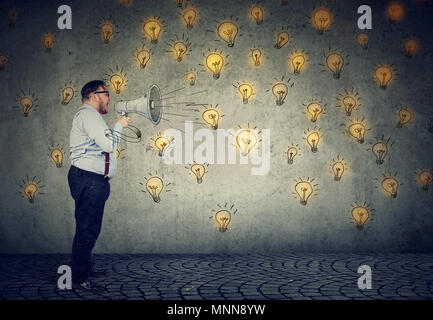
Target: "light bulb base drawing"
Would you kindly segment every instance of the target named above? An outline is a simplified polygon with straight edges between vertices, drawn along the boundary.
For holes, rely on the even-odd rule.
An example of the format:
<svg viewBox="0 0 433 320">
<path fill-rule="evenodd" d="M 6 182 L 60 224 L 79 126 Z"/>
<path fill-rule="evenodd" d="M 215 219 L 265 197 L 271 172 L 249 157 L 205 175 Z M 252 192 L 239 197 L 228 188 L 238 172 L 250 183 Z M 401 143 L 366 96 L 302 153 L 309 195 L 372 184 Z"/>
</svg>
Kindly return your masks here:
<svg viewBox="0 0 433 320">
<path fill-rule="evenodd" d="M 219 231 L 222 232 L 223 232 L 227 231 L 227 227 L 219 227 Z"/>
<path fill-rule="evenodd" d="M 307 204 L 307 201 L 305 200 L 300 200 L 300 204 L 304 206 L 308 205 Z"/>
<path fill-rule="evenodd" d="M 352 112 L 350 111 L 346 111 L 346 116 L 351 116 L 352 114 Z"/>
<path fill-rule="evenodd" d="M 45 51 L 47 53 L 51 53 L 51 48 L 46 48 Z"/>
<path fill-rule="evenodd" d="M 197 178 L 197 183 L 200 184 L 204 181 L 203 180 L 202 178 Z"/>
<path fill-rule="evenodd" d="M 283 105 L 284 104 L 284 100 L 276 100 L 276 105 L 279 106 Z"/>
<path fill-rule="evenodd" d="M 396 198 L 397 197 L 397 193 L 392 193 L 391 196 L 392 198 Z"/>
<path fill-rule="evenodd" d="M 234 43 L 228 43 L 228 47 L 234 47 Z"/>
<path fill-rule="evenodd" d="M 333 78 L 335 79 L 339 79 L 340 77 L 340 73 L 333 73 Z"/>
<path fill-rule="evenodd" d="M 423 185 L 422 188 L 424 191 L 428 191 L 429 189 L 429 185 L 427 184 L 425 185 Z"/>
<path fill-rule="evenodd" d="M 376 159 L 376 164 L 379 165 L 383 164 L 384 162 L 384 160 L 382 159 Z"/>
<path fill-rule="evenodd" d="M 312 147 L 311 150 L 313 153 L 317 153 L 318 152 L 318 148 L 316 147 Z"/>
<path fill-rule="evenodd" d="M 364 139 L 363 138 L 361 139 L 357 139 L 358 143 L 363 144 L 364 143 Z"/>
<path fill-rule="evenodd" d="M 288 159 L 288 164 L 293 164 L 293 159 L 288 158 L 290 159 Z"/>
<path fill-rule="evenodd" d="M 359 231 L 362 231 L 364 228 L 364 226 L 362 225 L 358 225 L 356 226 Z"/>
<path fill-rule="evenodd" d="M 162 199 L 158 196 L 153 196 L 153 200 L 155 203 L 159 203 L 161 200 Z"/>
<path fill-rule="evenodd" d="M 28 199 L 29 203 L 33 204 L 34 202 L 34 198 L 30 198 Z"/>
<path fill-rule="evenodd" d="M 62 166 L 62 163 L 56 163 L 56 167 L 59 168 L 63 167 Z"/>
<path fill-rule="evenodd" d="M 220 74 L 218 73 L 214 74 L 213 75 L 213 79 L 217 80 L 218 78 L 219 80 Z"/>
<path fill-rule="evenodd" d="M 339 176 L 334 176 L 334 181 L 340 181 L 341 179 L 341 177 Z"/>
<path fill-rule="evenodd" d="M 380 87 L 383 91 L 384 90 L 388 87 L 385 85 L 380 85 Z"/>
<path fill-rule="evenodd" d="M 243 98 L 243 104 L 248 104 L 248 99 Z"/>
<path fill-rule="evenodd" d="M 152 44 L 157 44 L 158 43 L 158 39 L 154 39 L 152 40 L 151 41 Z"/>
<path fill-rule="evenodd" d="M 403 126 L 404 125 L 400 122 L 398 122 L 397 127 L 398 128 L 402 128 Z"/>
</svg>

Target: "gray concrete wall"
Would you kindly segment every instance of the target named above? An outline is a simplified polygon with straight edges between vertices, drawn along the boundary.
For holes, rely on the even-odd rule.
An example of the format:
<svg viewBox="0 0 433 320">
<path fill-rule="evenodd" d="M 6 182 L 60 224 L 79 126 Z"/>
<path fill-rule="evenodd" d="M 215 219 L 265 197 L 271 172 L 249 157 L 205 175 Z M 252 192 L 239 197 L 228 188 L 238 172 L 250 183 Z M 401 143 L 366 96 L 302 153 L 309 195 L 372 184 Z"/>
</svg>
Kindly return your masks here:
<svg viewBox="0 0 433 320">
<path fill-rule="evenodd" d="M 119 253 L 235 253 L 243 252 L 433 252 L 433 190 L 423 191 L 416 179 L 417 170 L 432 169 L 433 135 L 428 130 L 431 117 L 432 67 L 432 46 L 430 40 L 432 4 L 406 1 L 407 14 L 403 21 L 390 25 L 384 14 L 385 2 L 372 3 L 373 21 L 368 50 L 363 50 L 356 42 L 359 1 L 334 1 L 326 4 L 334 14 L 333 26 L 321 36 L 317 33 L 307 17 L 318 3 L 314 1 L 290 1 L 286 7 L 276 0 L 262 2 L 266 14 L 263 25 L 258 25 L 247 15 L 251 1 L 189 1 L 200 13 L 194 29 L 188 31 L 178 15 L 181 11 L 173 0 L 153 1 L 134 1 L 128 8 L 113 0 L 97 1 L 2 1 L 0 8 L 1 18 L 0 52 L 8 55 L 10 61 L 0 73 L 0 132 L 1 138 L 0 253 L 36 253 L 69 252 L 74 234 L 74 203 L 70 195 L 66 177 L 70 166 L 68 147 L 71 124 L 76 110 L 80 105 L 79 90 L 88 81 L 101 78 L 117 67 L 127 73 L 128 85 L 119 95 L 110 88 L 112 99 L 110 113 L 104 117 L 111 127 L 118 118 L 113 108 L 117 100 L 138 98 L 155 82 L 166 93 L 181 88 L 170 102 L 191 101 L 219 106 L 225 116 L 219 128 L 226 129 L 248 124 L 270 130 L 270 172 L 265 175 L 251 175 L 252 165 L 210 164 L 200 185 L 186 168 L 187 164 L 167 165 L 149 145 L 158 133 L 170 128 L 184 129 L 184 120 L 193 120 L 195 129 L 204 128 L 198 112 L 191 111 L 182 103 L 164 109 L 164 119 L 157 127 L 142 116 L 131 114 L 133 124 L 143 131 L 143 140 L 137 144 L 122 142 L 117 175 L 111 182 L 111 194 L 106 204 L 103 228 L 94 252 Z M 231 15 L 242 28 L 233 48 L 229 47 L 215 35 L 218 22 Z M 381 62 L 393 63 L 399 76 L 385 91 L 373 81 L 373 69 Z M 228 62 L 217 81 L 203 66 L 205 53 L 214 48 L 222 51 Z M 336 106 L 338 94 L 352 88 L 360 94 L 362 105 L 350 118 Z M 318 190 L 305 207 L 293 196 L 295 179 L 313 177 Z M 140 30 L 143 19 L 158 15 L 164 22 L 164 30 L 157 45 L 144 38 Z M 334 79 L 324 64 L 329 47 L 343 52 L 349 63 L 344 66 L 340 79 Z M 162 175 L 167 186 L 157 204 L 143 188 L 144 178 L 156 172 Z M 191 43 L 191 53 L 178 63 L 168 53 L 170 41 L 184 34 Z M 365 202 L 375 209 L 363 230 L 358 230 L 351 217 L 352 204 Z M 308 67 L 299 75 L 294 75 L 288 67 L 287 56 L 297 48 L 308 53 Z M 277 106 L 273 95 L 269 92 L 272 82 L 283 77 L 293 83 L 283 106 Z M 382 135 L 394 142 L 383 164 L 378 166 L 369 147 Z M 369 130 L 362 145 L 345 133 L 349 119 L 363 118 Z M 68 3 L 72 8 L 73 20 L 72 30 L 57 30 L 57 6 Z M 305 116 L 305 105 L 311 99 L 318 99 L 327 105 L 326 113 L 314 124 Z M 391 198 L 379 187 L 384 174 L 396 172 L 400 185 L 397 198 Z M 117 32 L 109 43 L 105 45 L 98 32 L 101 16 L 115 20 Z M 233 216 L 226 232 L 220 232 L 212 215 L 227 203 Z M 304 131 L 320 126 L 323 137 L 317 153 L 312 153 L 304 138 Z M 25 118 L 16 99 L 23 92 L 37 97 L 37 108 Z M 233 85 L 244 80 L 254 84 L 255 96 L 245 105 Z M 422 49 L 411 58 L 405 57 L 401 42 L 408 36 L 417 36 Z M 330 164 L 337 156 L 343 157 L 348 167 L 340 182 L 333 181 Z M 143 45 L 154 53 L 147 67 L 142 70 L 133 57 L 134 50 Z M 408 126 L 397 128 L 397 112 L 400 106 L 408 105 L 416 117 Z M 21 185 L 32 179 L 42 185 L 31 204 L 23 195 Z M 274 49 L 275 32 L 287 26 L 293 40 L 281 49 Z M 264 49 L 264 62 L 259 68 L 252 66 L 247 57 L 254 44 Z M 71 81 L 77 92 L 68 105 L 61 105 L 61 89 Z M 65 153 L 62 167 L 57 168 L 48 155 L 52 146 L 59 146 Z M 52 32 L 57 39 L 50 53 L 45 52 L 40 40 L 45 32 Z M 301 155 L 289 166 L 285 153 L 290 144 L 299 145 Z M 200 71 L 195 85 L 191 88 L 183 76 L 191 67 Z M 9 28 L 6 13 L 13 8 L 19 13 L 15 28 Z"/>
</svg>

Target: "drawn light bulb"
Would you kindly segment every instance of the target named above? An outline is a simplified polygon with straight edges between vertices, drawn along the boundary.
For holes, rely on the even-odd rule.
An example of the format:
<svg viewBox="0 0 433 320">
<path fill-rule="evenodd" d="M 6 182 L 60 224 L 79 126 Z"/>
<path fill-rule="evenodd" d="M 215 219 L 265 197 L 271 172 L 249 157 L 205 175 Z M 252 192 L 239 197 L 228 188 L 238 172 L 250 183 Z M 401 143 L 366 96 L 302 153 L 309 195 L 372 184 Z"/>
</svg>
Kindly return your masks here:
<svg viewBox="0 0 433 320">
<path fill-rule="evenodd" d="M 35 183 L 31 182 L 32 183 L 27 183 L 24 188 L 24 193 L 30 203 L 34 203 L 34 199 L 35 195 L 38 190 L 38 186 Z"/>
<path fill-rule="evenodd" d="M 398 111 L 398 122 L 397 127 L 400 128 L 401 128 L 406 125 L 412 121 L 413 116 L 412 112 L 408 109 L 407 108 L 403 108 Z"/>
<path fill-rule="evenodd" d="M 122 89 L 122 88 L 124 81 L 123 77 L 117 74 L 115 74 L 110 77 L 110 81 L 117 95 L 118 94 L 119 94 Z"/>
<path fill-rule="evenodd" d="M 224 60 L 222 56 L 220 54 L 216 53 L 210 53 L 206 58 L 206 65 L 209 70 L 213 73 L 213 78 L 215 79 L 219 79 L 220 75 L 220 73 L 224 65 Z"/>
<path fill-rule="evenodd" d="M 229 47 L 233 47 L 234 46 L 234 42 L 238 32 L 238 28 L 237 25 L 232 22 L 227 21 L 229 22 L 223 22 L 219 25 L 217 29 L 219 37 L 224 41 L 226 42 Z"/>
<path fill-rule="evenodd" d="M 198 185 L 199 184 L 201 184 L 203 180 L 202 179 L 206 171 L 205 172 L 205 167 L 201 164 L 195 164 L 191 166 L 191 170 L 194 174 L 196 177 Z"/>
<path fill-rule="evenodd" d="M 63 152 L 58 148 L 53 148 L 50 154 L 50 156 L 52 160 L 56 165 L 57 169 L 58 168 L 62 167 L 63 161 Z"/>
<path fill-rule="evenodd" d="M 344 172 L 345 167 L 342 161 L 337 161 L 332 165 L 332 169 L 334 176 L 334 180 L 336 181 L 340 181 L 342 176 Z"/>
<path fill-rule="evenodd" d="M 313 25 L 316 29 L 319 34 L 323 34 L 325 30 L 329 29 L 332 23 L 333 17 L 331 12 L 329 9 L 322 7 L 315 9 L 312 14 L 311 21 Z"/>
<path fill-rule="evenodd" d="M 145 35 L 149 37 L 151 41 L 151 43 L 155 44 L 158 43 L 158 39 L 162 30 L 162 24 L 156 19 L 148 19 L 143 25 L 142 29 Z"/>
<path fill-rule="evenodd" d="M 255 134 L 249 129 L 243 129 L 237 134 L 236 138 L 236 142 L 239 148 L 242 155 L 243 156 L 247 156 L 251 149 L 256 145 L 258 140 Z"/>
<path fill-rule="evenodd" d="M 64 105 L 66 105 L 70 102 L 74 95 L 74 91 L 73 88 L 68 86 L 69 87 L 65 87 L 62 91 L 62 99 L 61 103 Z"/>
<path fill-rule="evenodd" d="M 336 52 L 332 53 L 330 53 L 326 58 L 326 64 L 329 69 L 333 74 L 334 79 L 339 79 L 341 74 L 342 69 L 344 65 L 344 60 L 341 54 Z"/>
<path fill-rule="evenodd" d="M 392 23 L 400 21 L 404 18 L 405 14 L 405 8 L 403 4 L 399 1 L 394 1 L 390 3 L 389 3 L 387 7 L 386 8 L 386 14 L 390 23 Z"/>
<path fill-rule="evenodd" d="M 13 9 L 9 11 L 8 14 L 9 23 L 9 27 L 12 28 L 15 26 L 17 20 L 18 14 L 16 10 L 14 9 Z"/>
<path fill-rule="evenodd" d="M 55 41 L 55 37 L 54 34 L 50 33 L 45 33 L 43 37 L 43 44 L 46 50 L 46 52 L 51 52 L 51 50 L 53 46 Z"/>
<path fill-rule="evenodd" d="M 391 177 L 387 177 L 382 180 L 381 185 L 384 191 L 391 195 L 392 198 L 396 198 L 397 196 L 398 186 L 398 182 L 395 178 Z"/>
<path fill-rule="evenodd" d="M 276 98 L 276 105 L 278 106 L 280 106 L 285 103 L 284 102 L 288 92 L 288 88 L 286 84 L 282 83 L 276 83 L 272 88 L 272 92 Z"/>
<path fill-rule="evenodd" d="M 218 128 L 218 123 L 220 119 L 220 115 L 218 111 L 217 110 L 213 108 L 208 108 L 210 109 L 206 109 L 202 114 L 202 117 L 204 121 L 208 124 L 215 130 Z"/>
<path fill-rule="evenodd" d="M 158 153 L 159 156 L 162 157 L 164 152 L 169 145 L 170 145 L 172 141 L 173 140 L 169 138 L 164 136 L 158 136 L 160 137 L 156 138 L 154 143 L 159 152 Z"/>
<path fill-rule="evenodd" d="M 288 163 L 289 164 L 293 164 L 294 159 L 298 153 L 298 151 L 296 147 L 289 147 L 287 151 Z"/>
<path fill-rule="evenodd" d="M 370 213 L 367 207 L 358 205 L 351 210 L 351 215 L 355 222 L 358 229 L 363 229 L 363 228 L 365 224 L 369 219 L 370 217 Z"/>
<path fill-rule="evenodd" d="M 177 4 L 177 7 L 182 8 L 183 2 L 183 0 L 176 0 Z"/>
<path fill-rule="evenodd" d="M 301 206 L 302 205 L 306 205 L 309 198 L 312 195 L 313 191 L 313 187 L 310 182 L 306 181 L 299 181 L 301 182 L 297 182 L 295 186 L 295 190 L 299 198 Z"/>
<path fill-rule="evenodd" d="M 148 179 L 146 184 L 146 188 L 149 193 L 152 197 L 155 203 L 161 202 L 160 201 L 160 195 L 163 189 L 164 185 L 162 179 L 156 176 L 155 176 Z"/>
<path fill-rule="evenodd" d="M 261 50 L 257 49 L 253 49 L 251 53 L 251 56 L 255 66 L 260 66 L 261 62 L 261 57 L 262 53 Z"/>
<path fill-rule="evenodd" d="M 182 16 L 187 25 L 187 29 L 192 29 L 194 25 L 197 15 L 197 11 L 195 10 L 196 9 L 190 8 L 184 11 Z"/>
<path fill-rule="evenodd" d="M 174 53 L 175 51 L 177 61 L 180 62 L 182 61 L 183 57 L 187 51 L 187 47 L 183 42 L 179 41 L 178 41 L 174 43 L 173 47 Z"/>
<path fill-rule="evenodd" d="M 428 190 L 430 185 L 432 181 L 432 174 L 430 170 L 422 170 L 418 175 L 418 180 L 422 186 L 423 191 L 424 190 Z"/>
<path fill-rule="evenodd" d="M 145 68 L 147 64 L 150 59 L 151 56 L 149 51 L 145 49 L 141 49 L 136 53 L 136 57 L 140 64 L 141 69 L 142 68 Z"/>
<path fill-rule="evenodd" d="M 251 8 L 250 13 L 251 15 L 255 21 L 256 21 L 257 25 L 261 25 L 263 22 L 264 12 L 262 7 L 258 5 L 255 5 Z"/>
<path fill-rule="evenodd" d="M 376 163 L 379 165 L 384 163 L 384 160 L 388 152 L 388 148 L 386 143 L 380 141 L 378 142 L 377 142 L 373 145 L 372 150 L 373 153 L 376 157 Z"/>
<path fill-rule="evenodd" d="M 354 109 L 357 105 L 357 101 L 353 98 L 355 97 L 349 96 L 345 96 L 342 100 L 344 107 L 347 116 L 351 116 L 353 108 Z"/>
<path fill-rule="evenodd" d="M 360 122 L 358 122 L 351 124 L 349 127 L 349 134 L 353 137 L 361 144 L 364 142 L 365 132 L 366 134 L 366 129 L 364 125 Z"/>
<path fill-rule="evenodd" d="M 299 75 L 303 69 L 306 61 L 306 57 L 305 54 L 301 53 L 297 54 L 294 54 L 290 59 L 290 60 L 292 67 L 293 72 L 295 75 Z"/>
<path fill-rule="evenodd" d="M 375 68 L 374 75 L 376 81 L 382 89 L 386 89 L 389 84 L 393 78 L 394 77 L 394 73 L 393 68 L 389 65 L 386 64 L 382 64 Z"/>
<path fill-rule="evenodd" d="M 366 50 L 368 48 L 369 40 L 369 35 L 366 33 L 359 33 L 357 36 L 357 40 L 358 44 L 362 47 L 362 49 Z"/>
<path fill-rule="evenodd" d="M 22 97 L 19 101 L 21 107 L 23 111 L 23 115 L 26 117 L 27 117 L 31 110 L 33 106 L 33 100 L 30 98 L 26 96 L 24 97 Z"/>
<path fill-rule="evenodd" d="M 215 219 L 219 225 L 219 231 L 221 232 L 225 232 L 231 220 L 231 215 L 229 211 L 225 210 L 219 210 L 215 215 Z"/>
<path fill-rule="evenodd" d="M 403 45 L 406 56 L 410 58 L 411 57 L 417 52 L 419 51 L 419 47 L 420 47 L 418 40 L 414 38 L 411 38 L 404 41 Z"/>
<path fill-rule="evenodd" d="M 275 48 L 280 49 L 285 45 L 287 44 L 290 39 L 290 36 L 288 32 L 286 31 L 281 31 L 277 34 Z"/>
<path fill-rule="evenodd" d="M 248 103 L 248 99 L 250 98 L 253 93 L 253 89 L 251 85 L 245 83 L 238 86 L 238 90 L 241 94 L 242 95 L 243 103 L 246 104 Z"/>
<path fill-rule="evenodd" d="M 5 68 L 9 60 L 7 56 L 3 54 L 0 54 L 0 70 L 6 69 Z"/>
<path fill-rule="evenodd" d="M 185 76 L 188 81 L 190 85 L 191 86 L 195 85 L 196 79 L 196 74 L 194 72 L 190 71 L 191 72 L 187 72 L 186 76 Z"/>
<path fill-rule="evenodd" d="M 108 21 L 102 23 L 100 28 L 101 34 L 105 44 L 109 43 L 112 38 L 114 34 L 114 26 L 112 22 Z"/>
<path fill-rule="evenodd" d="M 318 132 L 314 131 L 308 135 L 306 141 L 307 139 L 307 143 L 310 145 L 311 149 L 312 152 L 315 153 L 318 151 L 318 144 L 320 140 L 320 136 Z"/>
<path fill-rule="evenodd" d="M 310 121 L 315 122 L 317 121 L 318 117 L 322 112 L 323 110 L 323 108 L 319 103 L 315 102 L 311 102 L 307 107 L 307 111 L 310 118 Z"/>
</svg>

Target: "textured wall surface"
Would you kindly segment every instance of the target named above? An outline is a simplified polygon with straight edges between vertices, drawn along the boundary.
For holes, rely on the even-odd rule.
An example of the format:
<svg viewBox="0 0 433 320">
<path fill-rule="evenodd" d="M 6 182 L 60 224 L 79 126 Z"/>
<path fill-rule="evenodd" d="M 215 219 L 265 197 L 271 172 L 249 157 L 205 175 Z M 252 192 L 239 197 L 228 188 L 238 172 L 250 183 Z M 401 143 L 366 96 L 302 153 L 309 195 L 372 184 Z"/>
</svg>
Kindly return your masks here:
<svg viewBox="0 0 433 320">
<path fill-rule="evenodd" d="M 433 252 L 433 190 L 423 190 L 416 177 L 422 169 L 432 169 L 433 133 L 429 132 L 432 116 L 432 45 L 430 37 L 433 13 L 431 2 L 405 1 L 406 17 L 401 21 L 390 24 L 385 14 L 386 1 L 372 3 L 373 29 L 368 31 L 370 41 L 366 51 L 357 42 L 357 7 L 365 2 L 338 0 L 324 3 L 333 12 L 334 20 L 329 30 L 319 35 L 308 18 L 319 3 L 315 1 L 289 1 L 285 7 L 276 0 L 260 2 L 265 10 L 264 22 L 259 26 L 249 15 L 250 1 L 189 1 L 187 6 L 194 6 L 200 14 L 193 28 L 187 29 L 180 16 L 181 10 L 174 0 L 152 1 L 133 1 L 128 7 L 115 0 L 95 1 L 2 1 L 0 9 L 1 19 L 0 52 L 9 58 L 0 75 L 0 163 L 0 253 L 66 253 L 70 251 L 75 226 L 74 205 L 67 183 L 67 173 L 69 169 L 69 134 L 73 117 L 81 102 L 79 91 L 87 81 L 102 78 L 108 80 L 113 71 L 125 72 L 128 84 L 118 95 L 109 87 L 112 99 L 106 120 L 112 128 L 118 116 L 113 107 L 116 101 L 138 98 L 155 82 L 164 94 L 181 89 L 167 96 L 174 97 L 165 101 L 164 119 L 157 127 L 140 115 L 130 114 L 133 124 L 141 129 L 144 137 L 140 143 L 121 142 L 117 176 L 111 181 L 111 194 L 106 204 L 103 228 L 94 252 L 105 253 L 193 253 L 286 252 Z M 185 101 L 218 106 L 224 116 L 218 128 L 225 129 L 249 126 L 270 131 L 270 171 L 265 175 L 251 175 L 252 164 L 209 164 L 202 183 L 198 184 L 186 164 L 166 165 L 151 146 L 158 133 L 170 128 L 184 129 L 184 120 L 194 120 L 194 129 L 208 128 L 201 119 L 202 106 L 186 107 Z M 204 66 L 206 53 L 214 49 L 219 50 L 228 62 L 217 81 Z M 384 91 L 374 80 L 373 72 L 380 63 L 391 63 L 399 75 Z M 151 43 L 141 32 L 144 19 L 159 16 L 164 27 L 157 44 Z M 352 89 L 359 94 L 361 105 L 349 117 L 338 106 L 337 96 Z M 219 23 L 231 17 L 240 30 L 231 48 L 216 33 Z M 314 179 L 315 192 L 304 207 L 294 195 L 296 180 Z M 340 51 L 346 62 L 338 80 L 325 65 L 325 56 L 330 49 Z M 156 172 L 166 185 L 157 204 L 141 184 Z M 305 50 L 309 63 L 299 75 L 293 74 L 287 57 L 295 50 Z M 57 30 L 57 7 L 68 3 L 72 9 L 72 30 Z M 363 229 L 358 229 L 350 213 L 355 203 L 367 204 L 371 214 Z M 175 39 L 184 37 L 190 44 L 189 53 L 180 63 L 168 52 Z M 289 82 L 289 91 L 284 104 L 277 107 L 271 89 L 276 79 Z M 306 107 L 312 98 L 326 104 L 326 112 L 313 124 L 305 113 Z M 392 144 L 382 164 L 378 165 L 371 148 L 382 136 Z M 368 130 L 363 144 L 347 134 L 347 127 L 361 118 Z M 231 213 L 231 220 L 225 233 L 219 230 L 213 214 L 225 206 Z M 394 199 L 381 188 L 381 182 L 390 173 L 401 184 Z M 312 153 L 303 133 L 319 127 L 322 136 L 316 153 Z M 104 43 L 100 33 L 101 22 L 107 19 L 114 20 L 115 32 L 109 43 Z M 341 181 L 334 181 L 330 163 L 339 156 L 347 166 Z M 405 55 L 402 42 L 409 37 L 417 37 L 421 49 L 410 58 Z M 152 50 L 151 59 L 143 69 L 133 57 L 134 50 L 143 47 Z M 245 81 L 253 85 L 255 93 L 246 105 L 235 87 Z M 397 128 L 398 110 L 408 106 L 413 112 L 413 122 Z M 23 188 L 28 181 L 35 181 L 40 186 L 32 204 L 23 194 Z M 276 33 L 286 27 L 292 40 L 280 49 L 275 49 Z M 72 100 L 65 106 L 61 102 L 62 87 L 71 83 L 76 91 Z M 19 101 L 22 96 L 31 96 L 35 103 L 28 116 L 24 117 Z M 50 151 L 59 146 L 64 152 L 63 164 L 59 169 L 50 158 Z M 263 49 L 263 60 L 260 66 L 253 66 L 249 56 L 255 46 Z M 50 52 L 45 52 L 41 37 L 48 32 L 55 34 L 55 42 Z M 292 164 L 288 164 L 286 152 L 291 144 L 298 145 L 299 153 Z M 198 71 L 196 85 L 190 86 L 184 76 L 190 68 Z M 8 27 L 7 12 L 14 8 L 18 14 L 15 27 Z"/>
</svg>

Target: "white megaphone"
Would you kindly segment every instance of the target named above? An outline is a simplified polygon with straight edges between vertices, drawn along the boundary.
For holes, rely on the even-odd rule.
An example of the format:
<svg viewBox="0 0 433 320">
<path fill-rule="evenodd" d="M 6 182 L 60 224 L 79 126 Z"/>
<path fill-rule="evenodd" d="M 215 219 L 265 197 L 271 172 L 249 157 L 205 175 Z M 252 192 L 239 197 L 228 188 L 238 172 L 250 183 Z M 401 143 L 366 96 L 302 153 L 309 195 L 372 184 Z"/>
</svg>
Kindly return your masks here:
<svg viewBox="0 0 433 320">
<path fill-rule="evenodd" d="M 161 92 L 158 86 L 154 84 L 150 88 L 143 96 L 134 100 L 121 100 L 115 104 L 115 111 L 116 111 L 123 116 L 128 116 L 128 113 L 134 113 L 139 114 L 145 117 L 151 121 L 155 125 L 159 124 L 162 117 L 162 99 Z M 128 125 L 128 129 L 134 132 L 136 137 L 133 137 L 121 134 L 124 138 L 130 138 L 124 140 L 131 142 L 139 142 L 141 139 L 141 131 L 137 128 L 131 125 Z"/>
<path fill-rule="evenodd" d="M 155 125 L 159 124 L 162 117 L 162 99 L 161 92 L 158 86 L 154 84 L 150 88 L 142 97 L 132 100 L 127 101 L 123 100 L 120 101 L 115 104 L 115 110 L 123 116 L 127 116 L 129 112 L 130 113 L 136 113 L 142 115 L 151 121 Z"/>
</svg>

